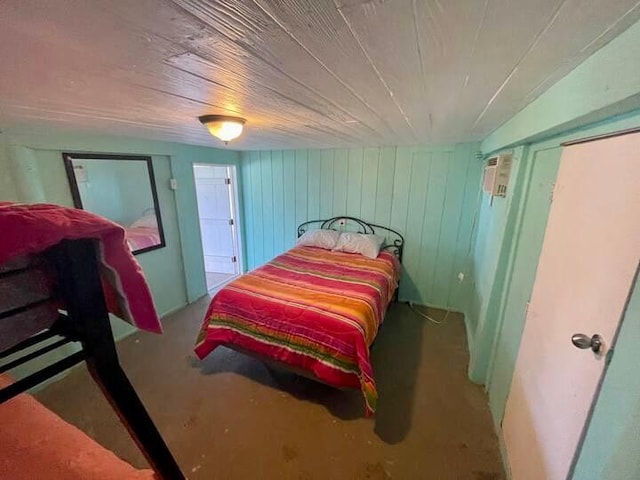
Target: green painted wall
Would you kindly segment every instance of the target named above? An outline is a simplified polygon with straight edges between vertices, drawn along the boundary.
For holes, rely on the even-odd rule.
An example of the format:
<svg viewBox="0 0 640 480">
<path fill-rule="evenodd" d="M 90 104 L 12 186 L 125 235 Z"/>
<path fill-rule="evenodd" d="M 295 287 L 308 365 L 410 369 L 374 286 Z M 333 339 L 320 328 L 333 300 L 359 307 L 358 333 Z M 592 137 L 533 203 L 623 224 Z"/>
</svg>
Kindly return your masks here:
<svg viewBox="0 0 640 480">
<path fill-rule="evenodd" d="M 478 349 L 494 347 L 491 356 L 483 361 L 474 362 L 473 367 L 476 374 L 486 371 L 486 383 L 490 398 L 490 406 L 495 419 L 501 419 L 509 390 L 525 320 L 526 309 L 532 290 L 551 203 L 550 198 L 558 171 L 560 156 L 560 149 L 538 150 L 533 145 L 521 165 L 526 183 L 521 190 L 521 200 L 516 209 L 518 218 L 512 229 L 508 245 L 508 258 L 503 263 L 505 267 L 499 275 L 504 279 L 501 290 L 489 309 L 491 313 L 485 317 L 489 324 L 483 325 L 483 345 L 475 345 Z M 496 327 L 490 324 L 495 317 Z"/>
<path fill-rule="evenodd" d="M 560 144 L 565 141 L 640 126 L 640 91 L 640 65 L 637 46 L 640 42 L 640 21 L 604 47 L 484 140 L 481 149 L 486 154 L 514 149 L 519 169 L 511 179 L 508 197 L 490 207 L 482 204 L 474 253 L 475 280 L 486 284 L 474 288 L 468 312 L 468 323 L 478 326 L 470 334 L 471 355 L 470 378 L 486 385 L 497 431 L 501 438 L 501 424 L 526 314 L 526 305 L 530 297 L 548 213 L 546 194 L 556 174 L 561 152 Z M 640 478 L 637 458 L 640 448 L 639 385 L 627 379 L 637 376 L 637 305 L 633 321 L 628 321 L 621 334 L 616 354 L 616 368 L 610 370 L 597 403 L 585 445 L 577 465 L 575 479 L 608 478 Z"/>
<path fill-rule="evenodd" d="M 640 111 L 604 121 L 543 141 L 515 149 L 516 170 L 511 178 L 508 197 L 490 207 L 483 204 L 479 214 L 478 229 L 473 260 L 476 282 L 484 282 L 485 288 L 476 287 L 473 291 L 472 301 L 467 311 L 468 323 L 479 326 L 474 331 L 470 342 L 471 350 L 470 376 L 473 381 L 486 384 L 494 420 L 499 429 L 514 367 L 525 317 L 526 304 L 530 297 L 548 213 L 548 202 L 546 192 L 554 181 L 561 152 L 560 144 L 568 140 L 620 130 L 640 125 Z M 531 191 L 536 188 L 543 188 L 536 195 Z M 537 184 L 532 186 L 532 178 Z"/>
<path fill-rule="evenodd" d="M 485 319 L 492 316 L 490 309 L 493 304 L 491 300 L 499 295 L 503 287 L 502 283 L 495 280 L 500 278 L 499 269 L 503 267 L 499 261 L 502 246 L 510 241 L 511 224 L 515 221 L 507 216 L 511 205 L 517 197 L 518 190 L 513 188 L 513 184 L 517 184 L 521 173 L 520 166 L 523 158 L 526 154 L 526 149 L 518 148 L 511 152 L 513 156 L 511 176 L 512 182 L 507 191 L 506 197 L 494 197 L 492 201 L 488 195 L 481 193 L 476 235 L 472 253 L 473 274 L 471 278 L 469 301 L 466 318 L 468 329 L 470 351 L 474 351 L 475 346 L 484 342 L 482 334 L 485 330 Z M 472 355 L 470 368 L 470 372 L 474 371 L 477 358 Z"/>
<path fill-rule="evenodd" d="M 530 297 L 548 210 L 543 194 L 536 199 L 532 192 L 531 179 L 544 184 L 546 189 L 556 174 L 556 166 L 561 154 L 560 142 L 629 128 L 640 125 L 640 113 L 631 109 L 640 107 L 640 75 L 637 46 L 640 42 L 640 21 L 593 55 L 493 133 L 482 142 L 482 151 L 486 154 L 513 149 L 516 154 L 516 171 L 511 180 L 508 196 L 489 208 L 484 203 L 481 208 L 473 262 L 476 280 L 484 285 L 474 288 L 469 310 L 469 322 L 478 326 L 472 331 L 470 376 L 474 381 L 487 384 L 494 419 L 498 428 L 501 421 L 524 322 L 526 303 Z M 630 112 L 612 118 L 615 112 Z"/>
<path fill-rule="evenodd" d="M 239 166 L 240 153 L 235 151 L 183 146 L 180 155 L 171 155 L 171 166 L 173 177 L 178 181 L 178 188 L 175 192 L 175 200 L 177 209 L 180 213 L 178 220 L 183 248 L 182 257 L 186 274 L 186 282 L 187 298 L 190 303 L 207 294 L 200 226 L 198 215 L 193 168 L 193 163 L 225 164 Z M 239 223 L 242 227 L 243 208 L 242 199 L 242 186 L 238 179 L 239 213 Z M 240 238 L 245 238 L 243 231 Z"/>
<path fill-rule="evenodd" d="M 640 282 L 637 282 L 622 325 L 614 355 L 606 375 L 580 455 L 572 479 L 577 480 L 631 480 L 640 478 L 640 375 L 636 372 L 640 361 Z"/>
<path fill-rule="evenodd" d="M 520 161 L 519 173 L 509 185 L 514 199 L 502 208 L 481 209 L 478 232 L 474 253 L 475 271 L 490 272 L 482 279 L 492 285 L 491 294 L 482 296 L 486 301 L 477 301 L 467 312 L 469 316 L 478 316 L 475 338 L 472 339 L 470 376 L 473 380 L 486 385 L 497 431 L 501 435 L 501 424 L 526 314 L 526 305 L 531 293 L 548 211 L 544 194 L 531 195 L 532 181 L 545 183 L 543 191 L 556 175 L 562 142 L 622 130 L 640 125 L 640 111 L 635 111 L 573 130 L 550 138 L 516 148 L 524 148 Z M 623 458 L 616 453 L 620 445 L 615 443 L 623 437 L 628 451 L 636 452 L 640 447 L 640 434 L 631 441 L 625 430 L 628 426 L 616 423 L 609 427 L 614 440 L 609 439 L 605 442 L 595 440 L 596 433 L 592 434 L 590 450 L 597 458 L 583 453 L 578 461 L 576 479 L 608 477 L 578 477 L 594 464 L 602 461 L 623 462 L 624 468 L 620 471 L 637 471 L 637 462 L 629 457 Z M 606 412 L 610 412 L 622 402 L 627 410 L 628 419 L 636 419 L 633 402 L 640 397 L 640 390 L 632 383 L 622 397 L 614 376 L 610 382 L 607 377 L 590 428 L 602 430 L 611 417 L 605 418 Z M 627 329 L 621 333 L 616 370 L 618 377 L 633 376 L 638 363 L 629 341 L 624 339 L 628 335 L 635 338 L 632 330 Z M 617 477 L 611 462 L 606 473 L 614 478 L 636 478 L 632 477 Z M 490 243 L 494 244 L 495 251 L 491 254 L 482 248 Z M 636 422 L 632 431 L 640 432 L 640 423 Z M 540 176 L 536 179 L 536 169 L 544 169 Z M 497 238 L 503 242 L 493 242 Z"/>
<path fill-rule="evenodd" d="M 466 310 L 467 282 L 458 285 L 457 274 L 462 270 L 470 280 L 471 273 L 470 256 L 482 164 L 476 159 L 477 143 L 436 148 L 409 148 L 401 147 L 246 152 L 242 153 L 242 183 L 244 190 L 246 245 L 249 268 L 254 268 L 294 245 L 297 225 L 308 220 L 344 215 L 353 216 L 396 229 L 405 235 L 404 269 L 399 298 L 426 304 Z"/>
<path fill-rule="evenodd" d="M 116 137 L 79 134 L 59 134 L 1 135 L 0 164 L 5 175 L 0 183 L 0 199 L 33 202 L 49 202 L 72 206 L 72 201 L 61 155 L 64 151 L 152 155 L 153 163 L 167 247 L 136 256 L 149 282 L 159 313 L 165 314 L 183 306 L 188 298 L 192 300 L 206 293 L 201 245 L 195 201 L 195 190 L 191 165 L 196 162 L 216 162 L 237 164 L 239 156 L 237 152 L 171 143 Z M 169 189 L 169 181 L 172 177 L 178 179 L 179 187 L 175 192 Z"/>
<path fill-rule="evenodd" d="M 187 304 L 188 292 L 190 300 L 206 294 L 202 252 L 195 202 L 195 190 L 191 165 L 196 162 L 204 163 L 215 162 L 236 164 L 239 156 L 237 152 L 169 143 L 115 137 L 80 134 L 66 134 L 12 135 L 2 134 L 0 140 L 0 201 L 46 202 L 72 206 L 73 204 L 60 152 L 67 151 L 152 155 L 152 159 L 167 247 L 136 256 L 143 269 L 152 292 L 157 310 L 162 316 Z M 73 351 L 72 345 L 57 350 L 53 353 L 12 372 L 20 377 Z M 119 339 L 134 331 L 130 325 L 114 317 L 111 322 L 115 337 Z M 169 189 L 169 178 L 178 178 L 179 188 L 174 192 Z"/>
</svg>

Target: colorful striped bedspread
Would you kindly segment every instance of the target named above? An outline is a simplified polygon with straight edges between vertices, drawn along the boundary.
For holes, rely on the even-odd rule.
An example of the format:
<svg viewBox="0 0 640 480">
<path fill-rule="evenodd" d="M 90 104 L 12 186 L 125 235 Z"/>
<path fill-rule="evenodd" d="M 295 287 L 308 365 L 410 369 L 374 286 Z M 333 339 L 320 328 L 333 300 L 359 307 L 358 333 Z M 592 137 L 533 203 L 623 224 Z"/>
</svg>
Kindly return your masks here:
<svg viewBox="0 0 640 480">
<path fill-rule="evenodd" d="M 323 382 L 336 387 L 360 388 L 364 395 L 367 415 L 375 411 L 377 393 L 368 349 L 374 339 L 399 280 L 400 264 L 393 254 L 383 251 L 376 260 L 359 255 L 330 251 L 312 247 L 295 247 L 270 262 L 233 281 L 216 294 L 212 300 L 197 340 L 195 351 L 199 358 L 203 358 L 220 345 L 225 344 L 242 348 L 309 372 Z"/>
</svg>

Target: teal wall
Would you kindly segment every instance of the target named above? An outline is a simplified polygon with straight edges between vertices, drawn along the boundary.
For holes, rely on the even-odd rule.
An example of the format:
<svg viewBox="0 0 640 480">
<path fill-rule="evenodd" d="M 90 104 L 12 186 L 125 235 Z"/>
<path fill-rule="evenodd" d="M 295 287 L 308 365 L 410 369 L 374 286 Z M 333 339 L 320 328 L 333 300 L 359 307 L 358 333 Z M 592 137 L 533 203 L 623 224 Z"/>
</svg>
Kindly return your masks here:
<svg viewBox="0 0 640 480">
<path fill-rule="evenodd" d="M 186 274 L 185 283 L 188 303 L 190 303 L 207 294 L 201 236 L 197 205 L 193 167 L 193 163 L 204 163 L 234 165 L 239 169 L 239 152 L 198 147 L 181 146 L 179 154 L 171 155 L 171 168 L 173 176 L 178 182 L 178 188 L 175 192 L 176 207 L 180 214 L 178 218 L 182 247 L 182 257 Z M 239 212 L 239 223 L 242 229 L 243 210 L 242 197 L 242 186 L 238 180 Z M 244 231 L 239 233 L 244 239 Z"/>
<path fill-rule="evenodd" d="M 640 104 L 640 75 L 637 48 L 640 38 L 640 22 L 603 48 L 483 141 L 482 149 L 485 154 L 512 150 L 516 155 L 516 169 L 510 183 L 508 196 L 489 207 L 484 202 L 480 209 L 478 232 L 474 249 L 475 280 L 485 286 L 475 286 L 467 314 L 470 318 L 468 323 L 477 327 L 470 332 L 471 360 L 469 376 L 476 382 L 485 383 L 496 428 L 501 438 L 501 423 L 525 319 L 527 302 L 530 298 L 548 214 L 548 201 L 544 194 L 553 182 L 562 150 L 560 144 L 565 141 L 622 130 L 640 125 L 640 111 L 632 109 Z M 632 327 L 627 326 L 622 331 L 616 354 L 616 368 L 606 380 L 596 406 L 586 443 L 577 465 L 575 478 L 640 478 L 640 470 L 636 457 L 620 455 L 619 450 L 624 441 L 625 452 L 637 452 L 640 447 L 640 435 L 631 436 L 631 432 L 639 432 L 637 400 L 640 396 L 640 388 L 632 381 L 626 391 L 620 388 L 621 378 L 634 376 L 638 361 L 631 344 L 636 337 Z M 601 118 L 616 112 L 629 112 L 609 118 Z M 613 420 L 610 413 L 617 410 L 621 412 Z M 589 469 L 599 473 L 587 477 Z M 635 419 L 631 426 L 625 422 Z"/>
<path fill-rule="evenodd" d="M 538 260 L 542 247 L 546 225 L 551 205 L 551 195 L 558 171 L 560 156 L 560 149 L 556 147 L 548 150 L 539 149 L 534 145 L 529 150 L 526 158 L 521 165 L 526 183 L 522 188 L 520 202 L 514 210 L 518 211 L 517 220 L 513 226 L 513 232 L 509 237 L 517 239 L 509 245 L 509 257 L 505 263 L 503 288 L 492 304 L 492 311 L 485 319 L 496 318 L 498 323 L 495 332 L 488 324 L 482 328 L 484 345 L 477 344 L 478 349 L 494 346 L 489 364 L 474 363 L 472 372 L 488 368 L 486 384 L 490 397 L 490 406 L 495 419 L 501 419 L 509 390 L 519 347 L 519 341 L 524 327 L 526 310 L 534 284 Z"/>
<path fill-rule="evenodd" d="M 489 309 L 493 309 L 495 316 L 487 317 L 485 335 L 494 340 L 483 345 L 476 345 L 472 352 L 473 365 L 483 364 L 488 365 L 484 372 L 476 370 L 477 380 L 484 378 L 489 396 L 490 405 L 496 427 L 500 434 L 502 419 L 526 316 L 526 303 L 531 295 L 548 209 L 539 201 L 532 207 L 522 202 L 513 208 L 518 222 L 514 228 L 513 239 L 500 251 L 500 262 L 505 265 L 502 276 L 494 280 L 505 285 L 501 295 Z M 640 111 L 631 113 L 604 121 L 529 145 L 526 161 L 527 174 L 517 187 L 524 197 L 527 190 L 536 187 L 531 185 L 536 166 L 547 169 L 547 182 L 555 177 L 562 150 L 560 144 L 566 141 L 623 130 L 640 125 Z M 627 425 L 623 417 L 604 418 L 605 412 L 622 401 L 627 407 L 627 418 L 635 418 L 630 405 L 640 396 L 640 388 L 632 382 L 621 398 L 621 389 L 607 379 L 603 387 L 592 422 L 593 428 L 600 428 L 608 421 L 611 435 L 619 434 Z M 633 331 L 626 328 L 621 332 L 620 341 L 616 348 L 617 363 L 616 369 L 617 375 L 634 376 L 638 363 L 627 361 L 635 355 L 626 335 L 633 337 Z M 620 460 L 613 451 L 616 447 L 612 442 L 599 443 L 599 460 L 582 454 L 576 468 L 582 469 L 584 462 L 596 462 L 606 456 Z M 628 457 L 624 468 L 634 470 L 640 479 L 638 464 Z M 640 435 L 626 447 L 634 451 L 640 450 Z M 640 422 L 632 426 L 640 432 Z M 635 478 L 635 477 L 614 477 L 610 478 Z M 576 475 L 575 480 L 584 478 Z"/>
<path fill-rule="evenodd" d="M 354 216 L 398 230 L 405 235 L 404 269 L 399 298 L 435 306 L 450 307 L 459 310 L 466 310 L 467 281 L 458 285 L 457 274 L 462 271 L 471 279 L 470 256 L 482 165 L 476 157 L 478 144 L 461 144 L 436 148 L 416 148 L 400 147 L 281 151 L 243 152 L 241 158 L 248 268 L 254 268 L 294 245 L 297 225 L 305 221 L 343 215 Z"/>
<path fill-rule="evenodd" d="M 469 373 L 472 380 L 485 384 L 496 429 L 501 437 L 501 425 L 526 315 L 526 305 L 531 295 L 549 209 L 548 194 L 555 180 L 562 151 L 561 142 L 622 130 L 640 125 L 640 110 L 603 121 L 547 139 L 515 148 L 516 169 L 511 179 L 507 198 L 494 201 L 493 206 L 488 206 L 485 198 L 480 210 L 478 232 L 474 249 L 475 281 L 486 283 L 487 287 L 477 287 L 470 307 L 466 313 L 470 318 L 467 323 L 478 326 L 470 335 L 471 360 Z M 621 399 L 621 390 L 613 380 L 605 382 L 592 423 L 593 428 L 600 429 L 612 418 L 603 418 L 606 412 L 621 402 L 626 405 L 628 418 L 637 418 L 631 406 L 640 395 L 640 389 L 632 381 Z M 617 375 L 633 376 L 638 362 L 628 362 L 634 356 L 629 340 L 623 341 L 628 334 L 633 338 L 634 332 L 627 327 L 621 334 L 617 352 Z M 620 460 L 613 450 L 617 447 L 611 442 L 598 442 L 594 437 L 592 447 L 599 445 L 598 455 Z M 623 436 L 625 423 L 616 425 L 617 419 L 609 425 L 611 435 Z M 577 469 L 583 469 L 585 461 L 590 465 L 599 461 L 587 455 L 581 455 Z M 640 479 L 638 464 L 628 458 L 624 468 L 633 470 Z M 640 434 L 636 440 L 627 444 L 627 450 L 636 451 L 640 448 Z M 640 432 L 640 422 L 632 427 Z M 613 476 L 610 478 L 636 478 Z M 575 476 L 576 480 L 584 477 Z"/>
<path fill-rule="evenodd" d="M 239 156 L 237 152 L 171 143 L 116 137 L 80 134 L 61 134 L 1 135 L 0 164 L 5 175 L 0 183 L 0 200 L 11 200 L 31 202 L 49 202 L 72 206 L 72 201 L 61 154 L 65 151 L 151 155 L 152 159 L 167 247 L 136 256 L 144 271 L 152 291 L 158 311 L 163 315 L 177 309 L 186 304 L 188 298 L 192 300 L 206 293 L 202 252 L 198 223 L 192 167 L 192 163 L 228 163 L 237 165 Z M 168 186 L 171 177 L 178 179 L 179 189 L 174 192 Z"/>
<path fill-rule="evenodd" d="M 502 277 L 497 273 L 503 266 L 500 262 L 500 254 L 502 247 L 511 241 L 511 235 L 514 219 L 508 216 L 511 205 L 518 196 L 518 190 L 513 186 L 518 184 L 522 169 L 520 168 L 527 149 L 519 148 L 506 153 L 512 153 L 512 160 L 511 181 L 505 197 L 491 197 L 483 193 L 481 194 L 475 241 L 472 252 L 473 274 L 471 278 L 469 304 L 466 313 L 470 347 L 483 343 L 482 333 L 485 329 L 484 320 L 491 317 L 493 313 L 491 309 L 494 304 L 491 300 L 498 297 L 504 285 L 498 280 Z M 475 368 L 472 363 L 470 371 L 473 372 Z M 477 358 L 472 356 L 472 362 Z"/>
<path fill-rule="evenodd" d="M 196 163 L 227 163 L 237 165 L 239 153 L 209 148 L 116 137 L 75 134 L 2 135 L 0 141 L 0 201 L 45 202 L 73 206 L 61 153 L 67 151 L 151 155 L 153 164 L 159 202 L 167 247 L 135 256 L 143 269 L 152 292 L 157 311 L 163 316 L 184 306 L 188 299 L 194 299 L 206 293 L 202 252 L 195 201 L 195 189 L 191 164 Z M 21 377 L 74 351 L 74 346 L 66 346 L 12 371 L 17 377 Z M 119 339 L 133 332 L 134 328 L 113 316 L 111 322 L 115 338 Z M 179 188 L 175 192 L 169 189 L 169 178 L 178 178 Z"/>
</svg>

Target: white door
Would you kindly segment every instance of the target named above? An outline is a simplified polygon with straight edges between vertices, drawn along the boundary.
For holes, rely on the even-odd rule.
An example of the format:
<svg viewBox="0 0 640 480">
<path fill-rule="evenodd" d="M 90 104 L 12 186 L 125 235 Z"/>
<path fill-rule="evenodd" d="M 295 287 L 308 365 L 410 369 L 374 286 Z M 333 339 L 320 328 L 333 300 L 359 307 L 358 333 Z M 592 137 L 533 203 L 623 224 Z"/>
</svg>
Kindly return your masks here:
<svg viewBox="0 0 640 480">
<path fill-rule="evenodd" d="M 563 152 L 536 278 L 503 421 L 503 434 L 513 480 L 565 480 L 570 472 L 573 459 L 605 366 L 606 354 L 611 348 L 630 290 L 640 254 L 640 133 L 620 136 L 566 147 Z M 602 337 L 603 343 L 599 353 L 573 346 L 572 335 L 582 333 L 588 342 L 595 333 Z"/>
<path fill-rule="evenodd" d="M 216 278 L 225 279 L 224 274 L 230 277 L 240 273 L 239 262 L 239 247 L 237 239 L 233 169 L 233 166 L 194 164 L 194 175 L 205 265 L 205 271 L 209 274 L 219 274 Z"/>
</svg>

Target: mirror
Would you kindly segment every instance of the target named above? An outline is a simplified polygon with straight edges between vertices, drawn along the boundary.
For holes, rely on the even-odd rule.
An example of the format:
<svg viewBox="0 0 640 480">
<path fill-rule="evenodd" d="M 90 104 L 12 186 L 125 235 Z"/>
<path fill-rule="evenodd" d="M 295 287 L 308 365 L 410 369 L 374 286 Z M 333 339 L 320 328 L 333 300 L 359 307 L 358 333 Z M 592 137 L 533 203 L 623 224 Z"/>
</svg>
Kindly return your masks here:
<svg viewBox="0 0 640 480">
<path fill-rule="evenodd" d="M 165 243 L 151 158 L 147 156 L 135 156 L 63 153 L 63 158 L 75 207 L 95 213 L 123 226 L 126 232 L 127 242 L 133 253 L 137 254 L 164 247 Z"/>
</svg>

